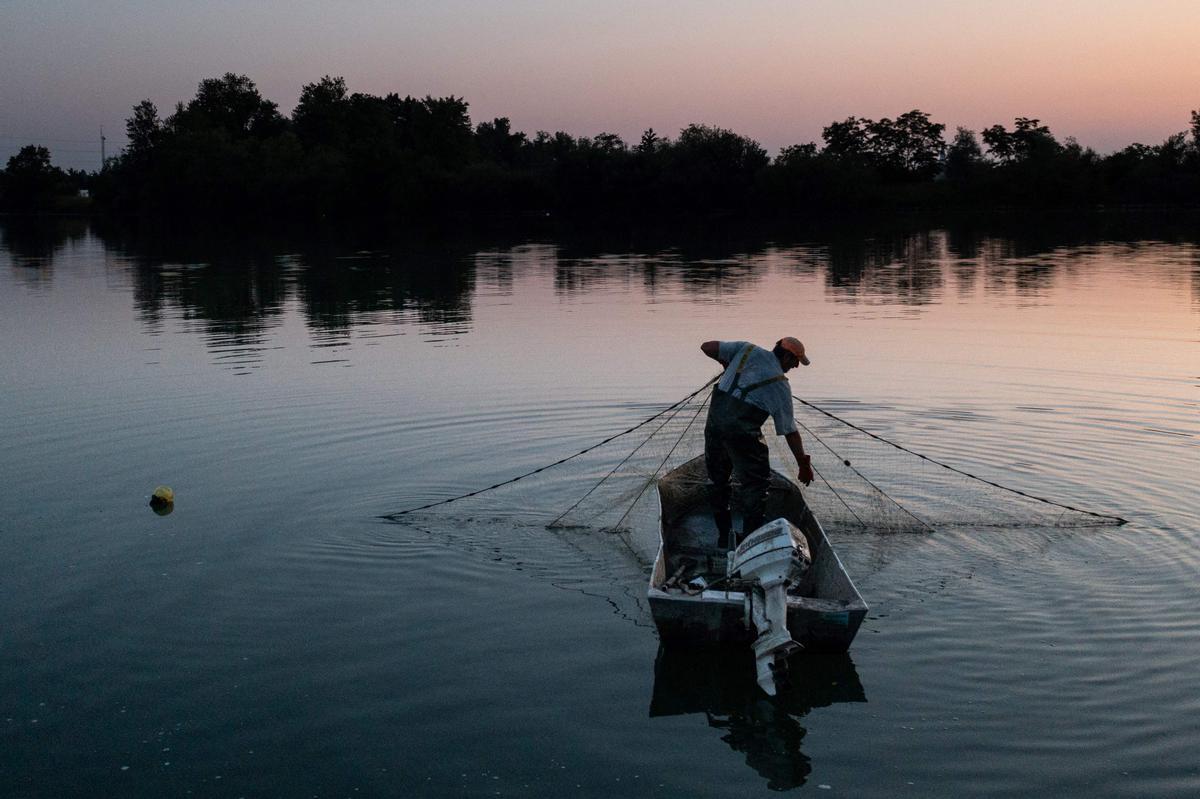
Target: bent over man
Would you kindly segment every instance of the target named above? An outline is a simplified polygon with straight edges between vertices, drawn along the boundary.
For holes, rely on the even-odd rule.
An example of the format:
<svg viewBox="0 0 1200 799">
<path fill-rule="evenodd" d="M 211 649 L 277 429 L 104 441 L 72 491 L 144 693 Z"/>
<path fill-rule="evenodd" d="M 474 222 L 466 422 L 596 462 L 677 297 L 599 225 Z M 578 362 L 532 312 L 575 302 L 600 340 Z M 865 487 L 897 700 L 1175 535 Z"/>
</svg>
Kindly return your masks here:
<svg viewBox="0 0 1200 799">
<path fill-rule="evenodd" d="M 773 419 L 776 434 L 783 435 L 799 467 L 798 479 L 807 486 L 813 479 L 810 457 L 805 453 L 793 416 L 793 398 L 785 373 L 800 364 L 809 365 L 802 342 L 792 337 L 784 337 L 769 351 L 745 341 L 706 341 L 701 346 L 702 352 L 725 366 L 725 372 L 714 387 L 705 429 L 705 462 L 711 483 L 710 498 L 719 535 L 718 546 L 724 550 L 737 544 L 732 538 L 732 525 L 730 476 L 736 476 L 740 485 L 738 497 L 743 510 L 743 534 L 747 534 L 765 523 L 765 507 L 770 478 L 769 451 L 760 429 L 769 416 Z"/>
</svg>

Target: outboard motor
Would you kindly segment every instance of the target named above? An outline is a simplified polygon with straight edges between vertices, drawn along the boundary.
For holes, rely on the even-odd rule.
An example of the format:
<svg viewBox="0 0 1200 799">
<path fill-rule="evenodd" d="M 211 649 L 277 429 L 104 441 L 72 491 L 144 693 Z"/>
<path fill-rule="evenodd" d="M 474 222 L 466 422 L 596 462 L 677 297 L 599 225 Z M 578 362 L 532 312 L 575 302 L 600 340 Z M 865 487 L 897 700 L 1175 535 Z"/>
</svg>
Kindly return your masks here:
<svg viewBox="0 0 1200 799">
<path fill-rule="evenodd" d="M 758 685 L 769 695 L 775 696 L 778 685 L 786 679 L 787 658 L 803 647 L 790 636 L 787 627 L 787 591 L 789 586 L 799 582 L 812 564 L 806 537 L 786 519 L 779 518 L 754 530 L 738 545 L 729 562 L 729 575 L 738 575 L 743 579 L 757 582 L 752 589 L 746 592 L 747 625 L 753 624 L 758 634 L 754 644 Z"/>
</svg>

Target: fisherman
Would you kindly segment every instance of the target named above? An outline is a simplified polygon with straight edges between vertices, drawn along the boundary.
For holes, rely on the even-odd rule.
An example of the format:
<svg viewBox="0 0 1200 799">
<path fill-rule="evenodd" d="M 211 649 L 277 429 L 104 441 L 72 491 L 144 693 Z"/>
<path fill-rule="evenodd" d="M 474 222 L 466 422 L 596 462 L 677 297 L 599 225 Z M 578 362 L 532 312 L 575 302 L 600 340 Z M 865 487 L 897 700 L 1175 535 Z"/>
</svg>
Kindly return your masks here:
<svg viewBox="0 0 1200 799">
<path fill-rule="evenodd" d="M 798 478 L 806 487 L 814 479 L 810 456 L 805 453 L 794 419 L 791 389 L 785 373 L 800 364 L 810 365 L 803 344 L 793 336 L 779 339 L 771 352 L 745 341 L 706 341 L 701 346 L 701 352 L 725 366 L 725 372 L 714 387 L 705 428 L 705 461 L 711 485 L 709 497 L 719 534 L 718 547 L 726 550 L 737 545 L 732 529 L 730 476 L 736 476 L 740 485 L 738 497 L 743 510 L 743 536 L 765 523 L 765 509 L 770 477 L 769 454 L 761 429 L 768 416 L 773 417 L 775 433 L 784 437 L 799 467 Z"/>
</svg>

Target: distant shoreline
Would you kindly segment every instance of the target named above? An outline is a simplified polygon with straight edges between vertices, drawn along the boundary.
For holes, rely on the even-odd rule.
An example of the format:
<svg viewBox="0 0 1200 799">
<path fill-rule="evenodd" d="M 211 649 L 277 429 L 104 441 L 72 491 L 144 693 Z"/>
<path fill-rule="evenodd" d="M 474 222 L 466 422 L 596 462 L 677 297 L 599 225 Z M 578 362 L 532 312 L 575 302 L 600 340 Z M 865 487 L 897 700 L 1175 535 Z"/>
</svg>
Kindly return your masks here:
<svg viewBox="0 0 1200 799">
<path fill-rule="evenodd" d="M 647 129 L 635 144 L 608 133 L 589 136 L 514 131 L 507 117 L 473 124 L 464 99 L 351 93 L 343 79 L 328 76 L 304 86 L 291 117 L 284 117 L 247 76 L 229 73 L 200 82 L 195 96 L 164 119 L 149 99 L 136 105 L 126 125 L 130 145 L 96 173 L 59 170 L 51 164 L 47 147 L 25 146 L 0 175 L 0 210 L 57 210 L 85 205 L 98 216 L 155 220 L 169 224 L 199 219 L 226 223 L 367 218 L 388 224 L 475 223 L 498 220 L 685 219 L 718 220 L 767 216 L 829 219 L 841 215 L 935 213 L 1012 213 L 1027 209 L 1188 209 L 1200 207 L 1200 112 L 1191 111 L 1190 127 L 1155 146 L 1134 144 L 1104 157 L 1069 138 L 1060 141 L 1037 119 L 1023 117 L 976 132 L 959 127 L 947 141 L 947 126 L 917 109 L 879 120 L 851 117 L 825 126 L 821 141 L 786 146 L 772 158 L 758 142 L 730 130 L 703 124 L 690 124 L 673 137 Z"/>
</svg>

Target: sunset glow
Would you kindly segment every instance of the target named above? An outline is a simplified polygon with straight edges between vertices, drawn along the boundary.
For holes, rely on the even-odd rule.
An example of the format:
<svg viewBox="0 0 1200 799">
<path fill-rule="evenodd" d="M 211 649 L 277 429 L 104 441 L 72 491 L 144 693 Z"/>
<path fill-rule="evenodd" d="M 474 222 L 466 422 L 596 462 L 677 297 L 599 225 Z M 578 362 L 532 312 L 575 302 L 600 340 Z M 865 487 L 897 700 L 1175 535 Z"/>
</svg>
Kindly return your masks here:
<svg viewBox="0 0 1200 799">
<path fill-rule="evenodd" d="M 769 149 L 820 138 L 822 126 L 850 115 L 879 118 L 919 107 L 949 127 L 981 128 L 1019 116 L 1039 117 L 1060 137 L 1070 136 L 1105 153 L 1136 141 L 1153 144 L 1186 127 L 1189 111 L 1200 106 L 1195 32 L 1200 30 L 1200 4 L 1175 0 L 1034 3 L 1030 2 L 777 2 L 754 0 L 733 6 L 711 2 L 482 2 L 462 0 L 440 3 L 352 2 L 332 7 L 323 3 L 153 3 L 135 0 L 101 6 L 75 1 L 49 4 L 18 0 L 0 9 L 0 157 L 29 142 L 46 141 L 64 165 L 87 165 L 88 147 L 103 126 L 114 151 L 124 144 L 123 125 L 132 105 L 148 97 L 166 111 L 193 94 L 198 80 L 231 71 L 247 74 L 286 113 L 294 106 L 301 86 L 326 74 L 343 75 L 353 91 L 466 97 L 476 121 L 507 115 L 519 131 L 558 130 L 591 135 L 607 130 L 633 140 L 648 126 L 671 136 L 690 121 L 716 124 L 752 136 Z"/>
</svg>

